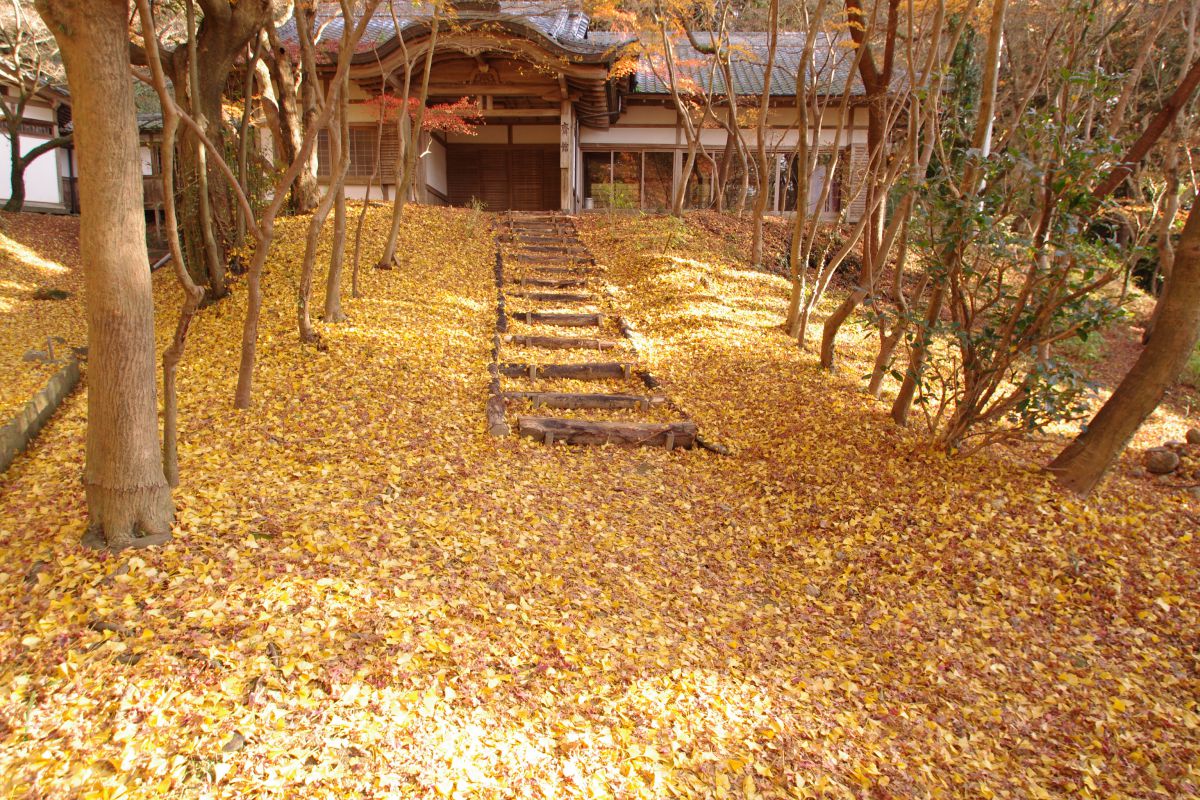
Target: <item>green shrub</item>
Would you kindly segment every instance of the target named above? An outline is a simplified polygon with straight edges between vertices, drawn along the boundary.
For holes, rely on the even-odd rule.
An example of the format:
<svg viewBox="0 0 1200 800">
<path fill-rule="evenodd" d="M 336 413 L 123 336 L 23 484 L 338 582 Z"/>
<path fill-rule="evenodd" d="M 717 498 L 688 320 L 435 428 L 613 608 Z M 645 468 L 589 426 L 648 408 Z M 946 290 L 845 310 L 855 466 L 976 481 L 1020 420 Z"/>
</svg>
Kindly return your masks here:
<svg viewBox="0 0 1200 800">
<path fill-rule="evenodd" d="M 1200 390 L 1200 345 L 1193 352 L 1183 371 L 1180 382 Z"/>
</svg>

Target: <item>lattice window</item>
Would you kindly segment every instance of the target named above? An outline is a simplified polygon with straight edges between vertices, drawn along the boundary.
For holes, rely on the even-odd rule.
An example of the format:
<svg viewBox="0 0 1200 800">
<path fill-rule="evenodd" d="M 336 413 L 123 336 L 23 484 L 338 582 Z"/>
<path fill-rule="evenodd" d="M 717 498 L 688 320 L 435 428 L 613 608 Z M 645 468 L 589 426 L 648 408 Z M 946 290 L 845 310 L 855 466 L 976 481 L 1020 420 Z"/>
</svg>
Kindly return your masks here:
<svg viewBox="0 0 1200 800">
<path fill-rule="evenodd" d="M 374 125 L 351 126 L 349 141 L 350 165 L 347 175 L 349 179 L 369 179 L 374 171 L 378 130 Z M 397 131 L 394 124 L 385 124 L 379 143 L 380 165 L 377 181 L 384 183 L 389 183 L 394 174 L 399 148 Z M 317 145 L 318 167 L 318 176 L 324 178 L 330 177 L 333 161 L 333 156 L 330 151 L 330 139 L 327 130 L 321 130 L 318 135 Z"/>
</svg>

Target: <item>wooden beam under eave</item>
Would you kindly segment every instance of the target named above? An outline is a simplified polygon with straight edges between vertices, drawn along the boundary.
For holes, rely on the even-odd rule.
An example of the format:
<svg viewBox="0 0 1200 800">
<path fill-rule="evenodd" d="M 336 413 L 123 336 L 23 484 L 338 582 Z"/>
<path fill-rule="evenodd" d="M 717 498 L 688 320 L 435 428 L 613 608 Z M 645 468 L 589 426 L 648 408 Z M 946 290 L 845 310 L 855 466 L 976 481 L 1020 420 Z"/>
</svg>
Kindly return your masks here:
<svg viewBox="0 0 1200 800">
<path fill-rule="evenodd" d="M 429 96 L 473 96 L 482 95 L 505 96 L 529 96 L 539 98 L 554 91 L 557 100 L 557 87 L 551 83 L 531 84 L 447 84 L 431 82 L 429 88 Z"/>
<path fill-rule="evenodd" d="M 559 118 L 561 111 L 557 108 L 533 109 L 522 109 L 492 108 L 490 109 L 483 109 L 481 112 L 473 113 L 473 116 L 492 117 L 526 117 L 549 118 Z"/>
</svg>

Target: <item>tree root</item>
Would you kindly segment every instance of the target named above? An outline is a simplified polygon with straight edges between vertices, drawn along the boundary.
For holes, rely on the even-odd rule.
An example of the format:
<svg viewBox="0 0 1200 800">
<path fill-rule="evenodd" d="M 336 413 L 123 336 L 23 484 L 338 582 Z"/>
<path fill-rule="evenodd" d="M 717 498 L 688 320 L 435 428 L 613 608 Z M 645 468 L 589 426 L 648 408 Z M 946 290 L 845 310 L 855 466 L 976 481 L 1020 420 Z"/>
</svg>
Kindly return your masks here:
<svg viewBox="0 0 1200 800">
<path fill-rule="evenodd" d="M 154 534 L 146 534 L 138 531 L 126 542 L 110 546 L 102 530 L 97 527 L 87 529 L 81 538 L 80 544 L 89 549 L 117 553 L 127 549 L 144 549 L 158 546 L 168 543 L 173 539 L 173 535 L 170 531 Z"/>
</svg>

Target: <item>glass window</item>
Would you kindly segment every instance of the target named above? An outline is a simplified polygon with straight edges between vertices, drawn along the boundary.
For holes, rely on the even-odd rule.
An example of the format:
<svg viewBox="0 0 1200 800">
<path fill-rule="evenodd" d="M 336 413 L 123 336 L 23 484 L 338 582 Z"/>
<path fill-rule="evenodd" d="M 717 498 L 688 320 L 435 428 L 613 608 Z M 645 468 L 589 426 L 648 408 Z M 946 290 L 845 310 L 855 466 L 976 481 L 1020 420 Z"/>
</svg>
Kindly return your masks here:
<svg viewBox="0 0 1200 800">
<path fill-rule="evenodd" d="M 584 184 L 583 193 L 585 198 L 591 198 L 595 208 L 607 208 L 610 195 L 611 177 L 611 152 L 588 152 L 583 155 L 584 166 L 583 171 Z"/>
<path fill-rule="evenodd" d="M 715 175 L 720 153 L 710 153 L 704 156 L 697 154 L 686 192 L 685 202 L 688 208 L 712 208 L 715 204 Z"/>
<path fill-rule="evenodd" d="M 667 211 L 672 207 L 673 173 L 674 152 L 645 152 L 644 157 L 644 188 L 642 202 L 642 209 L 650 211 Z"/>
<path fill-rule="evenodd" d="M 640 201 L 641 171 L 641 152 L 613 152 L 613 173 L 612 190 L 609 207 L 620 209 L 639 209 Z"/>
</svg>

